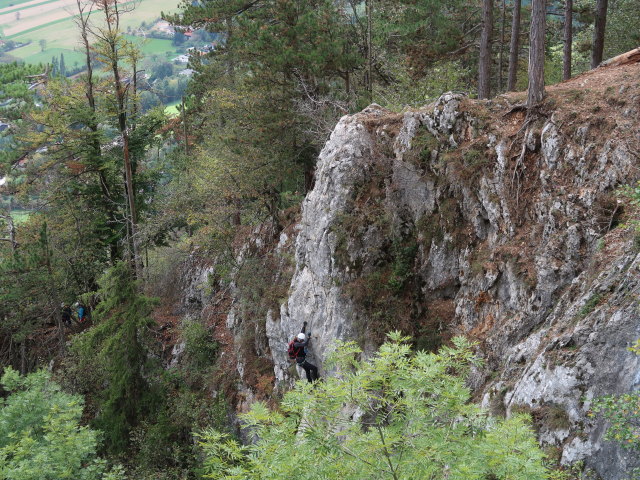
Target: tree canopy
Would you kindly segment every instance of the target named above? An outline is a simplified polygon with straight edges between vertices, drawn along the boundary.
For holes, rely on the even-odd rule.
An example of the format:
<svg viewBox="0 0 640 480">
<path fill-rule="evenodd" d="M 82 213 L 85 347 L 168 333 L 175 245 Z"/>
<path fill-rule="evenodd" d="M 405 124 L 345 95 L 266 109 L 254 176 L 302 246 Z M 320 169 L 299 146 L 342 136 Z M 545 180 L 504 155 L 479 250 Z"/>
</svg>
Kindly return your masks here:
<svg viewBox="0 0 640 480">
<path fill-rule="evenodd" d="M 83 408 L 82 397 L 63 392 L 46 371 L 42 370 L 21 377 L 18 372 L 9 367 L 4 370 L 0 383 L 9 394 L 6 399 L 0 399 L 0 477 L 7 480 L 59 480 L 67 478 L 82 480 L 118 480 L 122 478 L 120 467 L 109 469 L 105 461 L 97 457 L 98 432 L 80 424 Z"/>
<path fill-rule="evenodd" d="M 277 411 L 270 410 L 263 404 L 254 404 L 251 411 L 242 417 L 247 430 L 257 438 L 254 444 L 244 447 L 211 429 L 202 433 L 200 443 L 207 457 L 204 464 L 205 478 L 223 478 L 282 479 L 294 472 L 296 477 L 308 479 L 340 478 L 345 479 L 379 478 L 400 479 L 468 479 L 541 480 L 547 478 L 543 458 L 528 420 L 517 415 L 505 420 L 492 417 L 470 401 L 470 393 L 464 382 L 465 373 L 477 362 L 472 353 L 472 345 L 462 338 L 455 338 L 453 347 L 443 347 L 438 353 L 412 352 L 399 333 L 393 333 L 371 360 L 355 360 L 362 351 L 352 343 L 341 344 L 333 354 L 329 363 L 336 373 L 316 383 L 298 382 L 294 390 L 286 393 Z"/>
</svg>

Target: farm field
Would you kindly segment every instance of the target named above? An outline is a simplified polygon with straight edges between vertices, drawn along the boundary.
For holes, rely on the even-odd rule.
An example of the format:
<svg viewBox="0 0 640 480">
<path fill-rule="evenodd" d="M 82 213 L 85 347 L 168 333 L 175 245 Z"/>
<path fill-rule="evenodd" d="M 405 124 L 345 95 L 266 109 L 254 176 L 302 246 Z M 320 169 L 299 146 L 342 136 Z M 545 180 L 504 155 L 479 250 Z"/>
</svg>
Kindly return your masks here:
<svg viewBox="0 0 640 480">
<path fill-rule="evenodd" d="M 144 39 L 140 37 L 130 35 L 126 35 L 126 38 L 139 46 L 145 56 L 157 55 L 163 57 L 163 60 L 169 60 L 173 58 L 177 55 L 175 48 L 172 44 L 171 40 L 150 38 Z"/>
<path fill-rule="evenodd" d="M 29 1 L 13 0 L 0 0 L 0 26 L 4 39 L 30 44 L 6 53 L 28 63 L 50 62 L 53 56 L 58 56 L 63 53 L 68 67 L 83 59 L 77 50 L 79 43 L 79 37 L 73 17 L 75 0 L 33 0 Z M 124 15 L 121 20 L 121 28 L 125 30 L 138 28 L 143 21 L 150 23 L 160 18 L 160 12 L 176 12 L 179 0 L 140 0 L 133 11 Z M 166 55 L 167 59 L 176 56 L 170 40 L 150 39 L 143 47 L 144 54 Z M 21 13 L 20 18 L 16 19 L 17 12 Z"/>
<path fill-rule="evenodd" d="M 58 47 L 52 48 L 48 48 L 42 53 L 39 46 L 37 43 L 32 43 L 25 46 L 14 50 L 9 53 L 14 56 L 25 61 L 27 63 L 33 64 L 44 63 L 42 64 L 50 63 L 53 56 L 58 57 L 62 54 L 64 54 L 66 65 L 73 66 L 76 62 L 80 63 L 84 61 L 84 55 L 78 51 Z"/>
<path fill-rule="evenodd" d="M 0 0 L 0 13 L 6 13 L 6 11 L 12 10 L 19 7 L 24 7 L 28 4 L 32 4 L 41 3 L 48 0 Z"/>
</svg>

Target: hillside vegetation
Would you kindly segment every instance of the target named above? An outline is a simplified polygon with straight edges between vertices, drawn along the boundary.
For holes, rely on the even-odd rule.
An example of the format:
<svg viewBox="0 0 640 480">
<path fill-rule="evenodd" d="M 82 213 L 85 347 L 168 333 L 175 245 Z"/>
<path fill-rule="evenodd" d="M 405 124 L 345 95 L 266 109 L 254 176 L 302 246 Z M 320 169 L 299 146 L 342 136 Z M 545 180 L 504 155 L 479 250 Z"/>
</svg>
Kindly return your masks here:
<svg viewBox="0 0 640 480">
<path fill-rule="evenodd" d="M 523 480 L 626 479 L 637 469 L 638 333 L 638 187 L 640 68 L 637 4 L 632 0 L 564 3 L 465 1 L 206 0 L 199 2 L 96 0 L 0 1 L 3 58 L 25 60 L 0 65 L 0 359 L 3 370 L 0 421 L 0 477 L 10 479 L 170 480 L 205 478 L 343 478 Z M 291 360 L 286 347 L 304 326 L 309 343 Z M 306 382 L 307 361 L 318 367 L 321 380 Z"/>
</svg>

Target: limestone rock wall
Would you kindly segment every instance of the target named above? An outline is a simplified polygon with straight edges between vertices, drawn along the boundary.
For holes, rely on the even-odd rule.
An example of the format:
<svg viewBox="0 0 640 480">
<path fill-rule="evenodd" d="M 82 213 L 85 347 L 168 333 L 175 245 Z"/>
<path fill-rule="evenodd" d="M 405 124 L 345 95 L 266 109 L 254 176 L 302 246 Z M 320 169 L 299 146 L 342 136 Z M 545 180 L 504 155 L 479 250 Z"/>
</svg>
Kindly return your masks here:
<svg viewBox="0 0 640 480">
<path fill-rule="evenodd" d="M 531 411 L 542 443 L 565 464 L 580 460 L 604 479 L 619 480 L 640 464 L 632 454 L 603 439 L 604 424 L 587 416 L 593 397 L 631 391 L 640 387 L 640 359 L 626 349 L 640 336 L 639 302 L 640 260 L 632 231 L 618 223 L 637 214 L 614 193 L 619 186 L 633 183 L 639 178 L 637 146 L 640 142 L 640 127 L 637 118 L 640 95 L 637 86 L 625 88 L 627 107 L 615 120 L 571 110 L 577 106 L 552 104 L 532 117 L 502 99 L 491 103 L 474 102 L 456 94 L 446 94 L 430 107 L 401 114 L 391 113 L 375 105 L 339 121 L 318 159 L 315 186 L 303 202 L 301 217 L 294 230 L 272 238 L 275 255 L 294 257 L 294 269 L 286 299 L 266 312 L 252 345 L 260 357 L 272 362 L 275 389 L 285 388 L 299 375 L 286 356 L 286 344 L 307 320 L 312 334 L 311 360 L 321 366 L 335 339 L 359 341 L 367 355 L 374 351 L 384 332 L 397 328 L 413 334 L 420 348 L 433 348 L 453 335 L 462 334 L 475 339 L 486 365 L 469 380 L 479 399 L 494 412 Z M 233 299 L 226 327 L 237 334 L 243 324 Z M 245 391 L 253 388 L 241 371 L 240 384 Z M 598 95 L 605 109 L 614 104 L 604 95 Z M 239 347 L 236 352 L 242 370 L 244 355 Z"/>
</svg>

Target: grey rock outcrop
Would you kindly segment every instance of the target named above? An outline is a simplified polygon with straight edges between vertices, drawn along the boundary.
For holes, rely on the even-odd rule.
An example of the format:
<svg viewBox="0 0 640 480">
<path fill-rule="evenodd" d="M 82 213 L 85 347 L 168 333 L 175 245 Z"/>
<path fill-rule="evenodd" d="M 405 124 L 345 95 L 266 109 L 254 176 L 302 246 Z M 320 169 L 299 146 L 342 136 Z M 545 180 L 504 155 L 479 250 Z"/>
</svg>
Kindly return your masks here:
<svg viewBox="0 0 640 480">
<path fill-rule="evenodd" d="M 637 157 L 628 141 L 620 141 L 620 125 L 600 132 L 588 122 L 565 121 L 561 111 L 532 120 L 494 104 L 474 103 L 460 95 L 448 93 L 428 108 L 396 115 L 373 104 L 362 113 L 340 119 L 318 160 L 315 186 L 303 202 L 301 218 L 295 229 L 295 245 L 285 233 L 274 250 L 295 255 L 295 268 L 286 300 L 265 315 L 261 353 L 272 360 L 276 387 L 284 387 L 297 377 L 286 354 L 286 344 L 307 320 L 312 336 L 311 360 L 321 367 L 335 340 L 358 340 L 367 356 L 376 349 L 380 329 L 407 328 L 430 348 L 454 334 L 464 334 L 479 341 L 478 352 L 487 364 L 468 380 L 485 406 L 498 413 L 532 412 L 541 443 L 556 450 L 558 459 L 565 464 L 581 461 L 605 480 L 621 480 L 640 462 L 616 444 L 604 440 L 605 424 L 587 415 L 594 397 L 635 391 L 640 387 L 640 359 L 626 349 L 640 336 L 640 318 L 636 301 L 640 292 L 640 260 L 630 231 L 616 228 L 626 208 L 616 199 L 615 188 L 638 179 Z M 625 125 L 626 139 L 640 140 L 640 125 L 636 123 L 630 133 Z M 229 316 L 228 329 L 233 332 L 239 324 L 234 312 Z M 486 116 L 496 122 L 486 126 Z"/>
<path fill-rule="evenodd" d="M 536 416 L 542 444 L 556 447 L 563 464 L 580 460 L 604 478 L 618 479 L 636 465 L 631 455 L 603 439 L 604 425 L 587 416 L 592 398 L 606 394 L 627 392 L 639 387 L 640 361 L 626 349 L 640 334 L 636 296 L 638 292 L 638 256 L 629 252 L 629 240 L 619 240 L 610 262 L 593 266 L 597 242 L 607 242 L 617 206 L 610 193 L 618 185 L 632 181 L 638 176 L 628 151 L 612 137 L 599 140 L 584 133 L 573 142 L 558 126 L 556 114 L 523 132 L 522 149 L 511 154 L 513 140 L 499 134 L 482 135 L 473 116 L 461 108 L 464 98 L 448 93 L 430 110 L 393 115 L 374 109 L 340 120 L 319 159 L 316 186 L 304 202 L 296 246 L 296 269 L 288 301 L 268 330 L 272 352 L 294 334 L 303 318 L 309 321 L 315 336 L 314 353 L 321 364 L 332 340 L 353 338 L 356 322 L 367 323 L 367 313 L 345 293 L 344 283 L 380 265 L 386 240 L 369 224 L 354 238 L 337 238 L 335 222 L 356 211 L 357 193 L 386 161 L 385 191 L 370 194 L 381 198 L 377 214 L 390 216 L 391 231 L 418 230 L 421 221 L 438 223 L 441 235 L 416 234 L 419 251 L 412 265 L 423 302 L 451 300 L 456 313 L 445 328 L 480 339 L 489 367 L 469 381 L 483 393 L 486 406 L 508 412 L 528 408 Z M 447 161 L 447 155 L 464 145 L 481 145 L 460 162 Z M 437 141 L 418 163 L 414 159 L 421 135 Z M 277 378 L 285 378 L 286 358 L 275 354 Z M 337 262 L 340 247 L 349 255 L 347 265 Z M 483 163 L 464 173 L 466 161 Z M 383 160 L 380 151 L 393 152 Z M 357 263 L 359 272 L 349 271 Z"/>
</svg>

